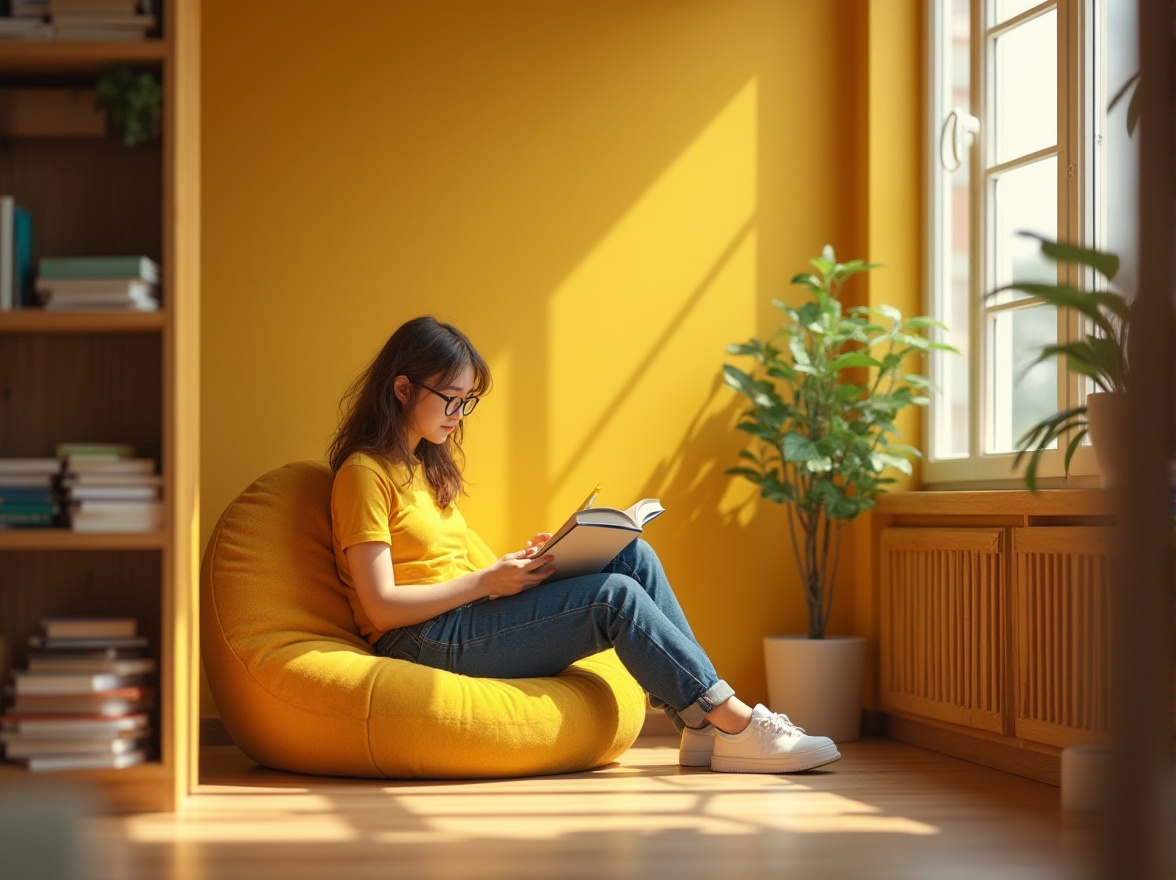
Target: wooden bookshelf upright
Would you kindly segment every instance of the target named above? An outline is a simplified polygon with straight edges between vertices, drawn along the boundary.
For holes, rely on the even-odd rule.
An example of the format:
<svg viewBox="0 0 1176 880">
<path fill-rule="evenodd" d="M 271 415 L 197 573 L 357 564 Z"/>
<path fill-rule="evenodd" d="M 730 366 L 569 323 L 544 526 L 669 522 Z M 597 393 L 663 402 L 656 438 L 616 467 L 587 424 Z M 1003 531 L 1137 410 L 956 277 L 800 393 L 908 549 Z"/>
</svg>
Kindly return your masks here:
<svg viewBox="0 0 1176 880">
<path fill-rule="evenodd" d="M 47 614 L 135 615 L 159 660 L 153 757 L 145 764 L 117 771 L 33 775 L 16 765 L 0 763 L 0 786 L 17 778 L 32 785 L 50 777 L 93 785 L 100 803 L 117 812 L 175 810 L 195 783 L 197 756 L 197 626 L 199 413 L 199 141 L 200 0 L 168 0 L 162 6 L 162 37 L 130 42 L 8 41 L 0 49 L 0 92 L 49 90 L 92 88 L 101 73 L 119 64 L 156 71 L 164 86 L 162 137 L 130 149 L 114 136 L 32 134 L 0 128 L 0 189 L 32 212 L 35 256 L 146 254 L 161 263 L 163 308 L 157 313 L 48 312 L 33 308 L 0 313 L 0 456 L 50 456 L 60 441 L 134 442 L 139 454 L 158 459 L 164 479 L 165 527 L 160 532 L 127 534 L 76 534 L 64 529 L 0 529 L 0 636 L 7 642 L 13 668 L 22 666 L 28 638 Z"/>
</svg>

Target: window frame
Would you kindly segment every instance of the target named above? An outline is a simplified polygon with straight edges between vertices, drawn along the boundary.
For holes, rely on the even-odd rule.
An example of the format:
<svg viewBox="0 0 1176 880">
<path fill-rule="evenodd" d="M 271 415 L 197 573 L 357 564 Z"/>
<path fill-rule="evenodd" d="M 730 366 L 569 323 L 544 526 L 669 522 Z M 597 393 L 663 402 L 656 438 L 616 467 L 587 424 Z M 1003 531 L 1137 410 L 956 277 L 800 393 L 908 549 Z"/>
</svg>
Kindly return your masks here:
<svg viewBox="0 0 1176 880">
<path fill-rule="evenodd" d="M 968 371 L 968 456 L 935 459 L 935 431 L 944 411 L 945 394 L 936 390 L 924 416 L 923 483 L 931 488 L 1005 488 L 1022 486 L 1023 465 L 1013 470 L 1016 452 L 988 452 L 986 439 L 993 417 L 988 404 L 991 383 L 984 293 L 995 285 L 990 277 L 993 189 L 1003 165 L 988 162 L 993 149 L 990 106 L 995 73 L 992 61 L 996 36 L 1056 8 L 1058 36 L 1058 134 L 1055 146 L 1032 155 L 1057 152 L 1058 238 L 1097 247 L 1102 237 L 1095 185 L 1102 157 L 1092 146 L 1106 115 L 1094 111 L 1106 90 L 1102 65 L 1098 63 L 1096 33 L 1105 33 L 1097 0 L 1043 0 L 995 27 L 987 27 L 987 10 L 996 0 L 972 0 L 970 7 L 969 60 L 969 108 L 980 120 L 980 130 L 965 158 L 969 164 Z M 940 168 L 941 126 L 949 109 L 940 98 L 952 88 L 943 75 L 950 60 L 943 51 L 943 42 L 950 40 L 950 0 L 927 0 L 925 103 L 925 172 L 924 289 L 926 313 L 942 317 L 940 289 L 950 270 L 950 254 L 940 245 L 952 232 L 943 212 L 950 192 L 950 181 Z M 1069 437 L 1063 437 L 1056 448 L 1041 456 L 1037 480 L 1041 487 L 1099 485 L 1093 450 L 1085 442 L 1071 460 L 1069 480 L 1064 476 L 1064 450 Z M 1055 359 L 1059 409 L 1084 403 L 1086 388 L 1078 376 L 1069 374 L 1061 359 Z M 1057 330 L 1059 342 L 1079 338 L 1078 317 L 1059 311 Z M 1071 267 L 1060 267 L 1059 281 L 1084 286 L 1088 280 Z M 939 385 L 941 358 L 952 355 L 936 355 L 930 365 L 931 379 Z"/>
</svg>

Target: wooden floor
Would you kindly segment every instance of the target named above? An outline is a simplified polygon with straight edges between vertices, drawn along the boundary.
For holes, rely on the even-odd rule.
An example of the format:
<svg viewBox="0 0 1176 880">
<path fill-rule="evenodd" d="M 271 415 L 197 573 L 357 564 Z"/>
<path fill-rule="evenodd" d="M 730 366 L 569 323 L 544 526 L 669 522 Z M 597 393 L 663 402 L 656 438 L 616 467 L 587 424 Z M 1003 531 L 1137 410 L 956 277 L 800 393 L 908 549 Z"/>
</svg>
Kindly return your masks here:
<svg viewBox="0 0 1176 880">
<path fill-rule="evenodd" d="M 594 878 L 730 877 L 735 878 L 867 878 L 871 880 L 1061 878 L 1085 877 L 1091 861 L 1092 819 L 1060 811 L 1059 789 L 890 741 L 870 739 L 842 745 L 843 760 L 820 770 L 791 776 L 732 775 L 678 768 L 675 741 L 667 737 L 642 738 L 618 763 L 591 773 L 490 782 L 404 783 L 305 777 L 258 768 L 229 746 L 203 749 L 200 790 L 183 813 L 85 819 L 87 880 L 212 880 L 259 880 L 459 878 Z"/>
</svg>

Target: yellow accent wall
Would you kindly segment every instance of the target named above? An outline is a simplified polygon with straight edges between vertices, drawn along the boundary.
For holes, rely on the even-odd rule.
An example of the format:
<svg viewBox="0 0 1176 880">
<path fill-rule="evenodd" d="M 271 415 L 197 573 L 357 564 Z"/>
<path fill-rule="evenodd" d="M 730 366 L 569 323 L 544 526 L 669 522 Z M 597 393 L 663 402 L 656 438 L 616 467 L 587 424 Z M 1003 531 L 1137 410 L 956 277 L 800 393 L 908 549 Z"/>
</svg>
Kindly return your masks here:
<svg viewBox="0 0 1176 880">
<path fill-rule="evenodd" d="M 537 530 L 555 527 L 598 480 L 605 484 L 599 503 L 624 507 L 640 497 L 659 496 L 669 511 L 649 528 L 693 625 L 721 674 L 749 701 L 765 700 L 760 636 L 804 629 L 804 615 L 780 507 L 760 502 L 750 486 L 722 475 L 744 444 L 734 427 L 739 403 L 719 382 L 726 344 L 766 332 L 776 321 L 770 298 L 788 295 L 788 281 L 828 241 L 842 254 L 900 266 L 899 287 L 916 277 L 918 231 L 910 211 L 887 221 L 879 202 L 917 197 L 882 185 L 894 168 L 870 161 L 870 138 L 880 135 L 886 108 L 869 104 L 891 74 L 870 55 L 884 50 L 877 20 L 918 4 L 835 0 L 491 0 L 356 0 L 338 7 L 301 0 L 204 0 L 203 117 L 202 540 L 222 510 L 255 476 L 291 460 L 324 457 L 344 389 L 399 322 L 427 312 L 466 330 L 495 371 L 495 388 L 466 426 L 471 495 L 462 502 L 467 518 L 500 553 L 517 548 Z M 843 589 L 833 631 L 855 630 L 855 589 Z M 909 106 L 905 73 L 892 99 Z M 206 691 L 202 712 L 216 712 Z"/>
</svg>

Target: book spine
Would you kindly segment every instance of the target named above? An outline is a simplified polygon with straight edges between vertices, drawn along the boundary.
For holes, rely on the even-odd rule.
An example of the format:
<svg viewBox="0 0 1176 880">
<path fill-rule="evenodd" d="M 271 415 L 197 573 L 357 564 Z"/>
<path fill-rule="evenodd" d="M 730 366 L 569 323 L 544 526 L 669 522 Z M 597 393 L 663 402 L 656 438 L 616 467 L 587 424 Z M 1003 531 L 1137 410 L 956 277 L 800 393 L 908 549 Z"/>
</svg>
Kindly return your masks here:
<svg viewBox="0 0 1176 880">
<path fill-rule="evenodd" d="M 8 311 L 14 309 L 15 257 L 15 231 L 14 224 L 15 204 L 12 196 L 0 195 L 0 311 Z"/>
</svg>

